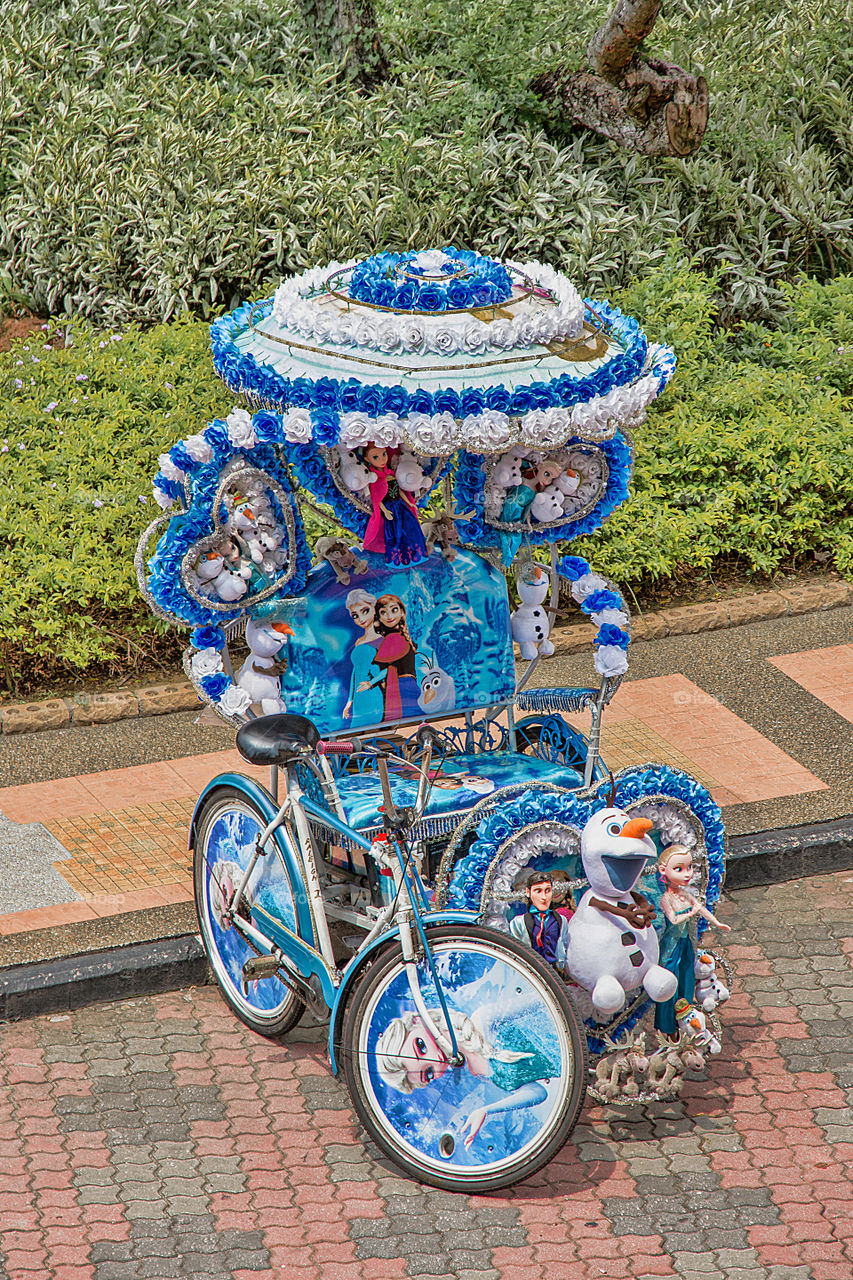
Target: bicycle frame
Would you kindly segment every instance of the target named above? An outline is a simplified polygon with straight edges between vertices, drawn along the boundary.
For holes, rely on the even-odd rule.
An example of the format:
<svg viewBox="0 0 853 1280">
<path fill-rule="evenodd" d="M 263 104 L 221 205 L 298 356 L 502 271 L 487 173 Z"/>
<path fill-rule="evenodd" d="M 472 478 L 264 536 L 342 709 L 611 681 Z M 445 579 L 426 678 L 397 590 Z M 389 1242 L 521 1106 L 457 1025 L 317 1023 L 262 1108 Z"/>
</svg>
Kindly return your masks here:
<svg viewBox="0 0 853 1280">
<path fill-rule="evenodd" d="M 436 918 L 430 911 L 425 889 L 399 830 L 390 836 L 399 818 L 391 796 L 385 759 L 378 758 L 389 828 L 385 843 L 369 842 L 341 819 L 321 809 L 305 795 L 291 766 L 285 766 L 286 796 L 258 838 L 254 851 L 232 895 L 228 910 L 232 926 L 255 948 L 277 960 L 287 982 L 314 1005 L 320 997 L 333 1014 L 330 1038 L 332 1065 L 336 1071 L 332 1042 L 338 1009 L 369 952 L 398 936 L 412 998 L 422 1021 L 451 1063 L 461 1061 L 456 1035 L 431 953 L 425 926 Z M 318 870 L 310 824 L 311 816 L 372 855 L 381 867 L 394 876 L 394 898 L 372 918 L 366 913 L 348 912 L 346 916 L 368 932 L 343 972 L 336 966 L 327 917 L 328 908 Z M 293 854 L 304 888 L 316 945 L 310 945 L 262 908 L 257 911 L 264 917 L 266 932 L 241 916 L 234 905 L 240 903 L 259 859 L 270 855 L 272 840 L 281 831 Z M 439 1026 L 423 999 L 416 966 L 421 957 L 425 960 L 437 993 L 447 1033 Z M 473 919 L 473 913 L 442 913 L 437 918 L 444 922 L 452 918 Z M 429 751 L 424 774 L 429 770 Z"/>
</svg>

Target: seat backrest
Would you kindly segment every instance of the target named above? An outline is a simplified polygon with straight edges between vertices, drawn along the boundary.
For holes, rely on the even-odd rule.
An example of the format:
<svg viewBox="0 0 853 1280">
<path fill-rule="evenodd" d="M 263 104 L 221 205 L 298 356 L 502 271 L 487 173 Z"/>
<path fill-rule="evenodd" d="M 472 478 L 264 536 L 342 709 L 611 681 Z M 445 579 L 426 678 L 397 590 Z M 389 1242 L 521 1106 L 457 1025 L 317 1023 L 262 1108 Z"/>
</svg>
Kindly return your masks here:
<svg viewBox="0 0 853 1280">
<path fill-rule="evenodd" d="M 270 620 L 287 622 L 293 631 L 287 642 L 287 671 L 281 676 L 281 694 L 289 713 L 308 716 L 325 736 L 408 721 L 414 722 L 511 701 L 515 690 L 515 672 L 506 584 L 502 574 L 476 553 L 459 550 L 451 563 L 437 552 L 412 567 L 388 565 L 382 556 L 361 552 L 369 570 L 342 583 L 327 563 L 311 571 L 304 594 L 263 611 Z"/>
</svg>

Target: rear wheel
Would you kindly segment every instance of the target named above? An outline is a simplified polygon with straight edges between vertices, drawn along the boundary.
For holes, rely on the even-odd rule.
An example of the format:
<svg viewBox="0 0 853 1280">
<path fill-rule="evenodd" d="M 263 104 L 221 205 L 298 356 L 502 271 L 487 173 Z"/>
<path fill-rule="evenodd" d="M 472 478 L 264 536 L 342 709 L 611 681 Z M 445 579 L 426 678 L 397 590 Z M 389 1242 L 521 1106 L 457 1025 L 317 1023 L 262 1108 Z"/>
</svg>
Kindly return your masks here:
<svg viewBox="0 0 853 1280">
<path fill-rule="evenodd" d="M 341 1044 L 345 1076 L 356 1110 L 368 1134 L 401 1169 L 419 1180 L 449 1190 L 476 1193 L 504 1188 L 534 1173 L 558 1152 L 574 1126 L 585 1093 L 586 1043 L 566 989 L 552 969 L 527 947 L 480 926 L 432 928 L 428 939 L 464 1062 L 454 1066 L 434 1041 L 416 1011 L 400 946 L 396 945 L 370 968 L 346 1010 Z M 424 961 L 417 966 L 421 995 L 435 1023 L 444 1028 L 438 996 Z"/>
<path fill-rule="evenodd" d="M 214 791 L 197 819 L 193 849 L 194 893 L 202 940 L 217 984 L 226 1002 L 243 1022 L 256 1032 L 270 1037 L 284 1034 L 299 1021 L 305 1006 L 300 997 L 278 976 L 252 977 L 243 971 L 247 962 L 266 953 L 249 943 L 225 912 L 256 848 L 257 839 L 269 823 L 251 800 L 234 787 Z M 293 932 L 298 933 L 294 888 L 280 855 L 270 841 L 267 853 L 258 859 L 235 913 L 263 930 L 263 914 L 273 915 Z"/>
</svg>

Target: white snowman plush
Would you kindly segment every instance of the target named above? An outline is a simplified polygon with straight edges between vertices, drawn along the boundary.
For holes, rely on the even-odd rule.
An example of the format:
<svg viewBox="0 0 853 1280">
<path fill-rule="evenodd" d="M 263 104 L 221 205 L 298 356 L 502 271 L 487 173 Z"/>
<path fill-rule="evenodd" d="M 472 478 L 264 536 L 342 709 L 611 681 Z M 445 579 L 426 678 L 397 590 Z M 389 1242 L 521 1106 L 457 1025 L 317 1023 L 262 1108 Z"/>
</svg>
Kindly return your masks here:
<svg viewBox="0 0 853 1280">
<path fill-rule="evenodd" d="M 559 519 L 563 514 L 563 496 L 555 482 L 536 494 L 530 507 L 533 518 L 543 523 Z"/>
<path fill-rule="evenodd" d="M 554 653 L 554 645 L 549 639 L 551 620 L 543 604 L 548 594 L 550 585 L 547 573 L 538 565 L 534 565 L 520 574 L 517 580 L 517 587 L 521 603 L 511 615 L 511 632 L 514 641 L 519 644 L 522 659 L 531 660 L 538 655 L 547 657 Z"/>
<path fill-rule="evenodd" d="M 694 1040 L 698 1047 L 706 1049 L 710 1054 L 715 1055 L 721 1052 L 722 1044 L 709 1025 L 704 1012 L 684 999 L 678 999 L 675 1006 L 675 1015 L 682 1034 Z"/>
<path fill-rule="evenodd" d="M 254 704 L 259 704 L 263 715 L 287 712 L 286 704 L 281 697 L 280 676 L 285 668 L 274 659 L 285 643 L 287 636 L 294 633 L 286 623 L 250 619 L 247 624 L 245 636 L 250 652 L 237 674 L 236 684 L 247 692 Z"/>
<path fill-rule="evenodd" d="M 362 493 L 369 489 L 373 474 L 353 450 L 341 447 L 338 449 L 340 460 L 340 474 L 343 484 L 351 491 L 355 493 Z"/>
<path fill-rule="evenodd" d="M 395 471 L 395 475 L 400 488 L 417 499 L 429 486 L 429 481 L 420 465 L 409 451 L 403 449 L 398 456 Z"/>
<path fill-rule="evenodd" d="M 714 957 L 710 953 L 701 951 L 696 954 L 694 966 L 695 982 L 694 1002 L 706 1013 L 713 1012 L 717 1005 L 723 1003 L 729 999 L 730 993 L 728 989 L 716 974 L 716 965 Z"/>
<path fill-rule="evenodd" d="M 629 993 L 642 985 L 650 999 L 663 1002 L 675 996 L 678 978 L 660 965 L 658 938 L 652 922 L 655 909 L 634 889 L 648 861 L 658 857 L 657 847 L 648 835 L 653 823 L 646 818 L 633 818 L 624 810 L 610 806 L 594 814 L 586 823 L 581 834 L 581 861 L 590 887 L 583 895 L 569 924 L 567 967 L 577 983 L 590 992 L 594 1009 L 605 1020 L 622 1008 Z"/>
<path fill-rule="evenodd" d="M 517 450 L 511 450 L 509 453 L 502 455 L 492 471 L 492 485 L 497 489 L 505 490 L 520 484 L 522 479 L 522 472 L 521 467 L 522 457 Z"/>
</svg>

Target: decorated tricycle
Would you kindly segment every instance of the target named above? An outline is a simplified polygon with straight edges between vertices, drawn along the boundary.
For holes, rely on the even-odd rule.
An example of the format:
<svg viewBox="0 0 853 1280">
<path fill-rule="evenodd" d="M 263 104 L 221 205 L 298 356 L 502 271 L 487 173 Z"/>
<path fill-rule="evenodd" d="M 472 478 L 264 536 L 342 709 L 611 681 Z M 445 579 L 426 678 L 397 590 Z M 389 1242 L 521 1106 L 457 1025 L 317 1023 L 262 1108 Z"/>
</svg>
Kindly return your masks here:
<svg viewBox="0 0 853 1280">
<path fill-rule="evenodd" d="M 617 586 L 557 546 L 596 529 L 627 496 L 632 454 L 629 433 L 673 374 L 675 357 L 607 303 L 584 301 L 566 278 L 538 263 L 517 264 L 448 249 L 395 254 L 314 270 L 285 281 L 272 300 L 240 308 L 212 325 L 215 369 L 244 404 L 162 454 L 153 490 L 164 512 L 142 537 L 136 563 L 141 587 L 155 613 L 191 630 L 184 666 L 201 698 L 237 729 L 238 750 L 250 764 L 269 767 L 269 787 L 240 773 L 215 777 L 198 799 L 190 835 L 200 930 L 215 979 L 234 1013 L 261 1035 L 282 1035 L 310 1008 L 330 1018 L 329 1054 L 368 1133 L 399 1167 L 423 1181 L 458 1191 L 505 1187 L 539 1169 L 565 1143 L 589 1087 L 598 1099 L 633 1102 L 674 1096 L 686 1071 L 720 1048 L 714 1009 L 728 994 L 698 931 L 712 924 L 723 877 L 724 835 L 718 808 L 697 781 L 661 763 L 607 775 L 599 751 L 602 714 L 627 668 L 630 614 Z M 592 623 L 594 682 L 583 688 L 529 688 L 531 672 L 554 651 L 549 635 L 561 595 Z M 307 544 L 302 518 L 308 511 L 340 529 Z M 655 1032 L 635 1026 L 651 1003 Z M 512 642 L 528 665 L 518 679 Z M 588 736 L 569 717 L 591 716 Z M 507 574 L 519 602 L 511 612 Z"/>
</svg>

